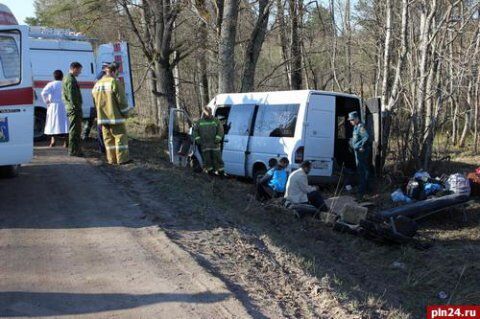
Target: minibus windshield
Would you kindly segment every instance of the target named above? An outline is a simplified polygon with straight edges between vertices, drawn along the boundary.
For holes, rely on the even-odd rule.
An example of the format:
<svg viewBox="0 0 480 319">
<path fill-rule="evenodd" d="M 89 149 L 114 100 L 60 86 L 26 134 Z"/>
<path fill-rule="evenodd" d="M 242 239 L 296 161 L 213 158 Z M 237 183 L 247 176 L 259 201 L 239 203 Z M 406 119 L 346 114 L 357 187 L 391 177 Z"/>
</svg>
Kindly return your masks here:
<svg viewBox="0 0 480 319">
<path fill-rule="evenodd" d="M 20 43 L 20 33 L 17 31 L 2 31 L 0 34 L 0 87 L 11 86 L 20 83 L 21 79 L 21 66 Z"/>
</svg>

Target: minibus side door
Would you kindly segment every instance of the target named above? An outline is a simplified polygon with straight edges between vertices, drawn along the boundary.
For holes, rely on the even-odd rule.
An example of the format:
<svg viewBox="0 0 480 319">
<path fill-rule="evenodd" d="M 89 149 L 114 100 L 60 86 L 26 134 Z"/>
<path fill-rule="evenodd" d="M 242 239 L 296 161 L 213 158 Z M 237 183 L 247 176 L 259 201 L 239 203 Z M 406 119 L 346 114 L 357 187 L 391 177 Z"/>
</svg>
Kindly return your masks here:
<svg viewBox="0 0 480 319">
<path fill-rule="evenodd" d="M 168 133 L 168 142 L 170 162 L 175 165 L 182 166 L 186 166 L 188 157 L 192 151 L 193 145 L 191 138 L 192 122 L 187 113 L 183 110 L 175 108 L 170 109 Z"/>
<path fill-rule="evenodd" d="M 309 99 L 306 116 L 304 138 L 304 159 L 312 161 L 312 170 L 311 174 L 314 176 L 331 176 L 333 169 L 334 143 L 335 137 L 335 96 L 319 94 L 312 94 Z"/>
<path fill-rule="evenodd" d="M 243 105 L 232 105 L 228 116 L 223 146 L 222 156 L 225 164 L 225 171 L 227 174 L 239 176 L 248 176 L 246 162 L 247 164 L 248 154 L 249 140 L 253 132 L 253 120 L 256 109 L 256 105 L 248 104 Z"/>
</svg>

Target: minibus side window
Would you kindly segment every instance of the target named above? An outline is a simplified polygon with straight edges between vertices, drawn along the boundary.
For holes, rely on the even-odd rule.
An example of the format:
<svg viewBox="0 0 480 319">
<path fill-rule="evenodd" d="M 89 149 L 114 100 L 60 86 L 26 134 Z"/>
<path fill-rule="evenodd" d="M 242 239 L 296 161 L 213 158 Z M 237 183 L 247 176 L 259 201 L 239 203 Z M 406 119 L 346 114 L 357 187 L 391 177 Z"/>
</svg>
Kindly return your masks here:
<svg viewBox="0 0 480 319">
<path fill-rule="evenodd" d="M 246 113 L 248 110 L 241 107 L 237 107 L 232 109 L 229 113 L 227 121 L 227 129 L 225 135 L 245 136 L 249 135 L 249 123 L 247 118 L 246 120 Z"/>
<path fill-rule="evenodd" d="M 227 135 L 229 132 L 230 128 L 227 121 L 228 121 L 228 119 L 231 107 L 230 105 L 219 105 L 215 113 L 215 117 L 219 120 L 222 125 L 224 130 L 224 134 Z"/>
<path fill-rule="evenodd" d="M 8 86 L 13 85 L 20 83 L 21 75 L 21 57 L 19 49 L 20 35 L 18 32 L 14 31 L 8 32 L 1 32 L 0 35 L 0 87 Z"/>
<path fill-rule="evenodd" d="M 271 137 L 294 137 L 299 107 L 299 104 L 283 104 L 281 105 L 261 105 L 259 108 L 254 130 L 254 136 Z"/>
</svg>

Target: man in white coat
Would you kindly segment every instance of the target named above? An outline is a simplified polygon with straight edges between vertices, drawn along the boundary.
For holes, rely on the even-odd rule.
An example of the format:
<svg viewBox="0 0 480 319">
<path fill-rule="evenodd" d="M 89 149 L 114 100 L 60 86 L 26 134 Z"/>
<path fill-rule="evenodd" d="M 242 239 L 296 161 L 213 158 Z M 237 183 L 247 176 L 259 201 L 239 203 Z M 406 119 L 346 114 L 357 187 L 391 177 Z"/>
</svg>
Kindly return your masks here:
<svg viewBox="0 0 480 319">
<path fill-rule="evenodd" d="M 62 88 L 63 72 L 60 70 L 55 70 L 53 74 L 54 78 L 54 81 L 48 83 L 44 88 L 41 93 L 42 98 L 47 106 L 47 110 L 46 123 L 44 133 L 47 135 L 51 136 L 50 148 L 51 147 L 55 146 L 55 136 L 62 135 L 67 135 L 69 124 L 64 104 L 62 98 Z M 66 147 L 67 138 L 64 142 Z"/>
<path fill-rule="evenodd" d="M 310 161 L 306 161 L 301 164 L 301 168 L 296 170 L 290 174 L 286 187 L 285 197 L 286 201 L 286 206 L 294 204 L 309 204 L 315 207 L 321 211 L 328 211 L 328 208 L 325 203 L 317 187 L 311 186 L 308 183 L 308 175 L 311 170 L 311 165 L 312 165 Z"/>
</svg>

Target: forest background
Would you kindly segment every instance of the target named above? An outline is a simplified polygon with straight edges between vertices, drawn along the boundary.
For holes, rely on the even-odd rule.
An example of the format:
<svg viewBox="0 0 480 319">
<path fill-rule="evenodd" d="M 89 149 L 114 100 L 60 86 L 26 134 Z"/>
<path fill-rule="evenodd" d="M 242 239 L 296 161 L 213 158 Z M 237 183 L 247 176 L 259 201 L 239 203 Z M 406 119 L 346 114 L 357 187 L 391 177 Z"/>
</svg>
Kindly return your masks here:
<svg viewBox="0 0 480 319">
<path fill-rule="evenodd" d="M 364 98 L 381 97 L 384 122 L 384 149 L 388 149 L 389 160 L 411 168 L 428 168 L 432 160 L 441 159 L 456 150 L 478 154 L 478 124 L 480 101 L 480 5 L 478 1 L 464 0 L 254 0 L 35 0 L 36 16 L 26 19 L 27 24 L 74 29 L 90 37 L 97 43 L 126 40 L 130 43 L 137 105 L 137 120 L 147 133 L 165 136 L 170 108 L 184 108 L 193 118 L 198 117 L 202 106 L 218 93 L 311 89 L 354 93 Z"/>
</svg>

